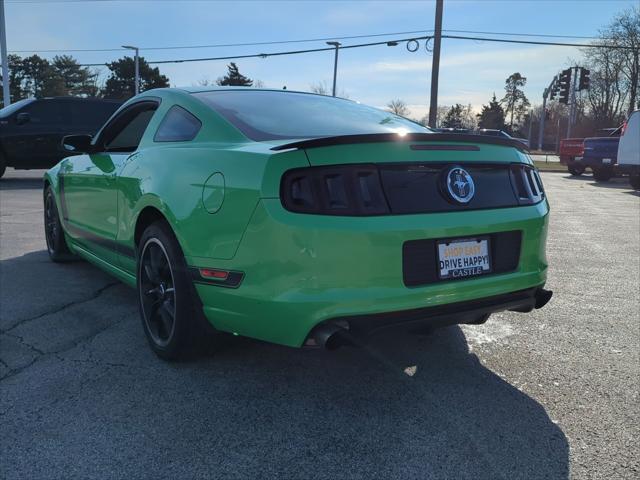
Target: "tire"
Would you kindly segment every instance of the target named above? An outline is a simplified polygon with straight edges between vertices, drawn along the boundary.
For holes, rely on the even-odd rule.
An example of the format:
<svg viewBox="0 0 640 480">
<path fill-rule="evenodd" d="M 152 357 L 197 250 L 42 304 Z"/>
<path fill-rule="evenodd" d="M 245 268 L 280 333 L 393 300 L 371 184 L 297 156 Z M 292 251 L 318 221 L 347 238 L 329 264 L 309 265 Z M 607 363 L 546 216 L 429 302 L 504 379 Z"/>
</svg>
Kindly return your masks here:
<svg viewBox="0 0 640 480">
<path fill-rule="evenodd" d="M 51 186 L 46 186 L 44 193 L 44 223 L 45 237 L 48 253 L 51 260 L 55 262 L 67 262 L 76 259 L 70 251 L 67 245 L 62 225 L 57 207 L 53 190 Z"/>
<path fill-rule="evenodd" d="M 598 182 L 606 182 L 610 180 L 613 175 L 612 169 L 607 167 L 602 167 L 594 169 L 593 168 L 593 173 L 594 179 Z"/>
<path fill-rule="evenodd" d="M 631 175 L 629 178 L 629 182 L 631 186 L 634 190 L 640 190 L 640 175 Z"/>
<path fill-rule="evenodd" d="M 0 178 L 3 176 L 6 170 L 6 161 L 4 156 L 0 151 Z"/>
<path fill-rule="evenodd" d="M 583 174 L 586 168 L 582 165 L 573 164 L 568 166 L 568 170 L 571 175 L 574 176 L 579 176 Z"/>
<path fill-rule="evenodd" d="M 144 331 L 150 346 L 159 358 L 170 361 L 187 359 L 196 354 L 203 340 L 212 338 L 212 327 L 208 328 L 202 311 L 201 304 L 189 275 L 183 253 L 171 229 L 165 221 L 158 221 L 146 228 L 139 243 L 137 255 L 137 284 L 139 309 Z"/>
</svg>

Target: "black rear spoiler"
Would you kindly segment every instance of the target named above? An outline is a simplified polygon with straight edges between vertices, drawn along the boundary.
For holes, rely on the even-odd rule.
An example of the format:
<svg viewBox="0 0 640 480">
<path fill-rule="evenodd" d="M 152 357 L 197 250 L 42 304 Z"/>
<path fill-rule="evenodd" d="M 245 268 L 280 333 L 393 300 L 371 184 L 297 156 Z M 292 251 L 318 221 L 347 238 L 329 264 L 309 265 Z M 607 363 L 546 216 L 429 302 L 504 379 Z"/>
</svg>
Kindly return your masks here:
<svg viewBox="0 0 640 480">
<path fill-rule="evenodd" d="M 302 140 L 273 147 L 270 150 L 277 151 L 292 149 L 305 149 L 339 145 L 370 143 L 397 142 L 459 142 L 505 146 L 515 148 L 524 152 L 528 151 L 527 146 L 518 140 L 501 137 L 496 137 L 481 135 L 442 133 L 411 133 L 401 136 L 396 133 L 381 133 L 377 134 L 365 134 L 322 137 Z"/>
</svg>

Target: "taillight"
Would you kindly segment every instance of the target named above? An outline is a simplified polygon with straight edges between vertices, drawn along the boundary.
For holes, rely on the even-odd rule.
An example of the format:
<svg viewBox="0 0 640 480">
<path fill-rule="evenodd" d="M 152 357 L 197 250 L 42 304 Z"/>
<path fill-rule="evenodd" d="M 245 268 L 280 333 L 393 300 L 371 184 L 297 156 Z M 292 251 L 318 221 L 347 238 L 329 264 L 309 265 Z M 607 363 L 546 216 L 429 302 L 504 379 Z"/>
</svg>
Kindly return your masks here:
<svg viewBox="0 0 640 480">
<path fill-rule="evenodd" d="M 343 165 L 345 166 L 313 167 L 290 170 L 284 174 L 281 184 L 281 200 L 284 207 L 292 212 L 326 215 L 367 216 L 389 214 L 389 208 L 382 187 L 377 167 L 370 165 Z"/>
<path fill-rule="evenodd" d="M 512 184 L 517 197 L 520 204 L 534 204 L 540 202 L 544 197 L 544 190 L 542 181 L 537 170 L 531 166 L 515 164 L 511 166 L 511 174 Z"/>
<path fill-rule="evenodd" d="M 627 129 L 627 125 L 628 123 L 626 120 L 623 124 L 620 137 L 624 136 L 625 133 Z"/>
</svg>

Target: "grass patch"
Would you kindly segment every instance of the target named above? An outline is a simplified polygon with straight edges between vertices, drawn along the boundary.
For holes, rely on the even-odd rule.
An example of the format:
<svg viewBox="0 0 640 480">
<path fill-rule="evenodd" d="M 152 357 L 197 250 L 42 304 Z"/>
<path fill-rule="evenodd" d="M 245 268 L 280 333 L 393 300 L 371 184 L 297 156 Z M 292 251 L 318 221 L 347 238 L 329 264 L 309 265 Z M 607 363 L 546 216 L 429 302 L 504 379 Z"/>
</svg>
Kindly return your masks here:
<svg viewBox="0 0 640 480">
<path fill-rule="evenodd" d="M 567 172 L 567 166 L 559 163 L 560 162 L 552 162 L 538 161 L 534 160 L 534 163 L 537 168 L 542 171 L 548 171 Z"/>
</svg>

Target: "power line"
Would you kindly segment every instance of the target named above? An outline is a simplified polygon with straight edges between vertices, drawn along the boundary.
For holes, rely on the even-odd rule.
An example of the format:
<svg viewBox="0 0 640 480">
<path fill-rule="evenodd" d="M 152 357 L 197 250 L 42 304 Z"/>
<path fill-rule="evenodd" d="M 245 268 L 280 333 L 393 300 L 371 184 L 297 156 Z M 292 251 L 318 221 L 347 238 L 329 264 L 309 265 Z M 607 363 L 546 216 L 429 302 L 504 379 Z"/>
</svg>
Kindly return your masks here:
<svg viewBox="0 0 640 480">
<path fill-rule="evenodd" d="M 363 38 L 369 38 L 382 37 L 396 35 L 406 35 L 432 33 L 432 30 L 417 30 L 411 31 L 384 33 L 344 36 L 322 37 L 303 39 L 286 40 L 255 42 L 220 44 L 196 45 L 165 46 L 163 47 L 140 47 L 140 51 L 180 50 L 183 49 L 194 49 L 255 46 L 286 44 L 305 43 L 333 40 L 345 40 Z M 548 38 L 570 38 L 593 39 L 598 37 L 567 35 L 540 34 L 530 33 L 497 32 L 443 29 L 443 32 L 458 33 L 467 33 L 489 35 L 516 36 Z M 67 52 L 115 52 L 122 51 L 122 48 L 99 48 L 97 49 L 50 49 L 14 50 L 9 53 L 44 53 Z M 106 0 L 95 0 L 98 1 L 108 1 Z M 492 41 L 490 38 L 486 41 Z"/>
<path fill-rule="evenodd" d="M 334 50 L 334 47 L 321 47 L 321 48 L 276 52 L 218 57 L 212 57 L 168 60 L 150 61 L 147 63 L 156 65 L 161 64 L 184 63 L 209 61 L 226 60 L 253 58 L 265 58 L 275 56 L 279 56 L 318 52 Z M 607 48 L 633 50 L 633 48 L 625 46 L 601 44 L 586 44 L 534 41 L 492 38 L 486 37 L 474 37 L 450 35 L 442 35 L 443 38 L 462 40 L 467 40 L 484 41 L 517 44 L 560 46 L 565 46 L 587 48 Z M 382 41 L 359 44 L 349 45 L 338 47 L 341 49 L 349 49 L 388 44 L 391 41 Z M 433 37 L 427 36 L 415 37 L 392 40 L 392 42 L 405 42 L 421 40 L 429 40 Z M 103 62 L 94 64 L 80 64 L 80 66 L 90 67 L 91 66 L 104 66 Z"/>
<path fill-rule="evenodd" d="M 478 34 L 512 36 L 534 37 L 547 38 L 567 38 L 590 39 L 597 39 L 602 37 L 587 36 L 569 35 L 543 34 L 531 33 L 496 32 L 484 31 L 461 30 L 443 29 L 443 32 L 457 33 Z"/>
<path fill-rule="evenodd" d="M 450 35 L 442 35 L 442 38 L 482 41 L 519 44 L 541 45 L 560 46 L 565 46 L 585 48 L 606 48 L 626 50 L 634 50 L 634 47 L 623 46 L 621 45 L 599 44 L 592 43 L 590 44 L 570 43 L 558 42 L 551 42 L 528 40 L 522 40 L 504 39 L 485 37 L 474 37 Z"/>
<path fill-rule="evenodd" d="M 333 47 L 319 47 L 321 48 L 299 50 L 275 52 L 254 54 L 214 57 L 182 59 L 151 61 L 146 63 L 156 65 L 160 64 L 183 63 L 224 60 L 228 60 L 252 58 L 265 58 L 275 56 L 291 55 L 327 51 L 336 49 Z M 349 49 L 388 44 L 391 41 L 383 41 L 341 46 L 340 49 Z M 393 40 L 393 42 L 407 42 L 413 40 L 426 40 L 432 38 L 427 36 L 416 37 Z M 107 64 L 103 63 L 95 63 L 93 64 L 79 64 L 79 66 L 88 67 L 103 66 Z"/>
<path fill-rule="evenodd" d="M 336 40 L 343 40 L 401 35 L 422 34 L 431 32 L 431 30 L 419 30 L 417 31 L 412 31 L 358 35 L 335 37 L 326 37 L 306 39 L 286 40 L 258 42 L 201 45 L 181 46 L 151 47 L 140 47 L 140 51 L 165 50 L 192 49 L 210 48 L 231 47 L 258 46 L 282 44 L 308 43 L 321 41 Z M 65 52 L 105 52 L 122 51 L 122 48 L 108 48 L 104 49 L 59 49 L 37 50 L 14 50 L 9 53 L 42 53 Z"/>
</svg>

